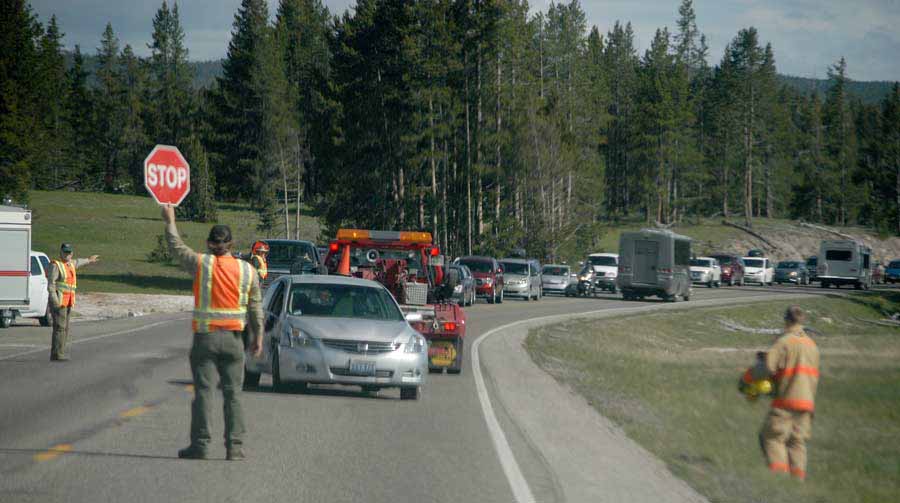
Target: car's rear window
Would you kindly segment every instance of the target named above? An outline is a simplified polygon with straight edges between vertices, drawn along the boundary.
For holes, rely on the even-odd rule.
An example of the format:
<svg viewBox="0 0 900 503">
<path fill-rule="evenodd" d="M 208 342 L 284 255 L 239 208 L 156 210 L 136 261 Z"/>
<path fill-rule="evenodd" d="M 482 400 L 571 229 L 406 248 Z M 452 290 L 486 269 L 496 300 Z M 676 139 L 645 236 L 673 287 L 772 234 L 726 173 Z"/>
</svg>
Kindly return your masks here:
<svg viewBox="0 0 900 503">
<path fill-rule="evenodd" d="M 853 254 L 851 250 L 826 250 L 826 260 L 831 261 L 851 261 Z"/>
</svg>

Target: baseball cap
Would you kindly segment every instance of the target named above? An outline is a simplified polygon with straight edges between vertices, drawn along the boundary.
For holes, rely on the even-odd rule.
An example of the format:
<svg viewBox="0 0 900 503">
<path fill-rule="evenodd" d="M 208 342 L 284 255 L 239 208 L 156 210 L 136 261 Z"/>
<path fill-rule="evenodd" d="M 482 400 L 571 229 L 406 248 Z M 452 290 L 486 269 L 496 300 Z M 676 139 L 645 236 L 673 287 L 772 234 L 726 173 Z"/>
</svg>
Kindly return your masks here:
<svg viewBox="0 0 900 503">
<path fill-rule="evenodd" d="M 74 251 L 74 248 L 72 244 L 68 243 L 62 243 L 61 247 L 61 251 L 64 253 L 70 253 Z"/>
<path fill-rule="evenodd" d="M 232 236 L 230 228 L 226 225 L 214 225 L 211 229 L 207 240 L 210 242 L 219 243 L 230 243 L 232 240 Z"/>
</svg>

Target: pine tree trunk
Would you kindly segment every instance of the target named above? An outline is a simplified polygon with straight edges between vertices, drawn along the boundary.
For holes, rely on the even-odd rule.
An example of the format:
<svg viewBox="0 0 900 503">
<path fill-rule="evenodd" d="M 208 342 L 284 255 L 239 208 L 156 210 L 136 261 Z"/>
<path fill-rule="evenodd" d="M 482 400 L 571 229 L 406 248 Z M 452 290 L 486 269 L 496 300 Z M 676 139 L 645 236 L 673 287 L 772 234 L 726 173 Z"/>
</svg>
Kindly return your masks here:
<svg viewBox="0 0 900 503">
<path fill-rule="evenodd" d="M 289 206 L 289 193 L 287 173 L 283 148 L 280 141 L 278 142 L 279 154 L 283 183 L 283 190 L 284 192 L 283 196 L 284 206 L 283 211 L 285 227 L 285 238 L 290 238 Z"/>
<path fill-rule="evenodd" d="M 500 134 L 502 126 L 502 102 L 501 98 L 502 68 L 501 63 L 500 52 L 498 49 L 496 57 L 496 130 L 497 139 L 496 141 L 495 158 L 496 162 L 495 166 L 496 186 L 495 215 L 495 223 L 494 234 L 498 235 L 501 216 L 501 185 L 502 176 L 501 171 L 502 167 L 501 158 L 501 147 Z"/>
<path fill-rule="evenodd" d="M 464 69 L 466 69 L 465 86 L 465 116 L 466 123 L 465 127 L 466 133 L 466 201 L 467 207 L 466 218 L 467 240 L 467 254 L 472 255 L 473 234 L 472 223 L 473 220 L 472 211 L 471 178 L 472 168 L 471 161 L 470 102 L 469 87 L 468 60 L 468 52 L 464 53 Z"/>
<path fill-rule="evenodd" d="M 437 200 L 437 177 L 435 151 L 434 120 L 433 98 L 429 96 L 429 116 L 430 138 L 430 157 L 431 179 L 432 203 L 432 231 L 436 240 L 439 235 L 438 226 L 438 214 L 436 204 Z"/>
</svg>

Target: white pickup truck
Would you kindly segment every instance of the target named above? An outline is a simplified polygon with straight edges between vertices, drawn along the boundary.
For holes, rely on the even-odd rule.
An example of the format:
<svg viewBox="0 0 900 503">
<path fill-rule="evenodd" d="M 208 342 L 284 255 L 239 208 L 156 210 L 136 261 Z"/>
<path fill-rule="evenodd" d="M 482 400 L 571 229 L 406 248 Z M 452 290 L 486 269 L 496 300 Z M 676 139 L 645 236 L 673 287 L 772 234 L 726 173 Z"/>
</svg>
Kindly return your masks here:
<svg viewBox="0 0 900 503">
<path fill-rule="evenodd" d="M 48 326 L 51 320 L 48 308 L 48 279 L 50 263 L 49 259 L 45 254 L 31 251 L 31 214 L 29 210 L 14 206 L 0 206 L 0 328 L 8 328 L 16 317 L 27 317 L 38 318 L 42 326 Z"/>
</svg>

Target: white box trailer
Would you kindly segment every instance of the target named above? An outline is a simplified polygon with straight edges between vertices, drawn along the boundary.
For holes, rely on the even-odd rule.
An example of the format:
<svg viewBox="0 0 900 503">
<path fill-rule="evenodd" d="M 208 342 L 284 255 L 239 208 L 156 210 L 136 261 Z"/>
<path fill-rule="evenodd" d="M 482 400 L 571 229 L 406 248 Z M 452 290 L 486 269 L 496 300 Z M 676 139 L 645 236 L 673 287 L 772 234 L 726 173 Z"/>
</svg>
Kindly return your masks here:
<svg viewBox="0 0 900 503">
<path fill-rule="evenodd" d="M 0 327 L 5 328 L 9 327 L 18 312 L 28 310 L 30 302 L 30 293 L 29 289 L 31 265 L 30 251 L 31 243 L 31 211 L 22 208 L 13 206 L 0 206 Z"/>
<path fill-rule="evenodd" d="M 668 301 L 677 301 L 679 297 L 689 301 L 692 291 L 692 281 L 690 276 L 691 238 L 666 230 L 644 229 L 637 232 L 625 232 L 620 235 L 618 276 L 616 282 L 625 300 L 642 299 L 646 296 L 654 295 Z"/>
<path fill-rule="evenodd" d="M 847 284 L 853 285 L 858 289 L 868 289 L 872 283 L 871 266 L 871 249 L 862 243 L 854 240 L 822 240 L 818 257 L 817 276 L 822 288 L 827 288 L 832 285 L 838 286 Z"/>
</svg>

